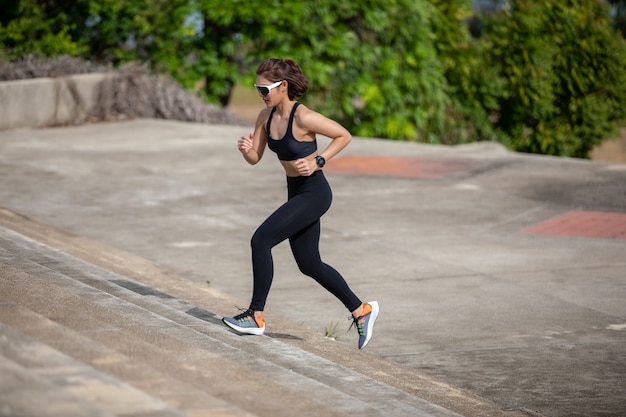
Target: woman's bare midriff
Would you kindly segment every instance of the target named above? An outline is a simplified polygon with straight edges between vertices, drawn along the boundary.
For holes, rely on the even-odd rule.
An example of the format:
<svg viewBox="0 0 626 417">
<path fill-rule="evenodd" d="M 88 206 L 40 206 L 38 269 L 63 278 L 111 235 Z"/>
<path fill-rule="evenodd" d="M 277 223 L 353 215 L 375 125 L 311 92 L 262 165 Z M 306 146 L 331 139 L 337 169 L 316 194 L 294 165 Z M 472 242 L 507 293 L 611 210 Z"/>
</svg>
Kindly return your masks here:
<svg viewBox="0 0 626 417">
<path fill-rule="evenodd" d="M 297 177 L 302 175 L 298 171 L 295 164 L 297 160 L 289 161 L 280 160 L 281 163 L 288 177 Z M 317 152 L 316 152 L 304 158 L 311 163 L 315 161 L 315 157 L 317 156 Z M 317 166 L 315 163 L 311 165 Z"/>
</svg>

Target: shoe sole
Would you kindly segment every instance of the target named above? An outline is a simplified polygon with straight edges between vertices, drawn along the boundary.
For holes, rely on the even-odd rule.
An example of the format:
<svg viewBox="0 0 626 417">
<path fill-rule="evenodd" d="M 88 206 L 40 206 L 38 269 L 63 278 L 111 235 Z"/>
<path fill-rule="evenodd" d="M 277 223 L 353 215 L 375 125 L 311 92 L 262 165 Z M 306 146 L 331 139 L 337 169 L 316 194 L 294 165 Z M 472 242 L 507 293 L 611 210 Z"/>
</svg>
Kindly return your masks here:
<svg viewBox="0 0 626 417">
<path fill-rule="evenodd" d="M 230 328 L 241 334 L 256 335 L 263 335 L 265 329 L 265 325 L 261 328 L 248 328 L 240 327 L 223 319 L 222 318 L 222 322 Z"/>
<path fill-rule="evenodd" d="M 377 301 L 367 302 L 371 305 L 372 309 L 368 323 L 367 329 L 367 333 L 368 337 L 366 339 L 364 343 L 359 349 L 364 349 L 368 344 L 370 342 L 373 335 L 373 327 L 379 313 L 379 305 Z"/>
</svg>

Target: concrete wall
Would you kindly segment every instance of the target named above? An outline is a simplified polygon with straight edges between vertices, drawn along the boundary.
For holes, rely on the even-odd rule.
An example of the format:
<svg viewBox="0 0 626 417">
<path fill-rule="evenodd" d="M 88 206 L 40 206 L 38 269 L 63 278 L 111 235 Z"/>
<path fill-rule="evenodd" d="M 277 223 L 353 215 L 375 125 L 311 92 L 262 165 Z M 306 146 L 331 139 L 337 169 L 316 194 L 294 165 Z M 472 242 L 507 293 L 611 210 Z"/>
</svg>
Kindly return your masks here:
<svg viewBox="0 0 626 417">
<path fill-rule="evenodd" d="M 82 74 L 56 78 L 42 78 L 0 82 L 0 130 L 4 130 L 20 128 L 37 128 L 78 123 L 86 120 L 94 106 L 96 98 L 98 84 L 111 74 L 101 73 Z"/>
</svg>

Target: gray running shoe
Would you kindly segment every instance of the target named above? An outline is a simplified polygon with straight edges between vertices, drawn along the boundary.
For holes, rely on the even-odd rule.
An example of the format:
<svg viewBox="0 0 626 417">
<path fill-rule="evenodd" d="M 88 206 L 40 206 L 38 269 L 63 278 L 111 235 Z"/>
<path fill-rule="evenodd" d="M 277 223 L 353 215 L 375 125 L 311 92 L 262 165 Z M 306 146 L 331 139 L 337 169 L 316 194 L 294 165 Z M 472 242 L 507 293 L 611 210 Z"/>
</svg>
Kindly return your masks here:
<svg viewBox="0 0 626 417">
<path fill-rule="evenodd" d="M 261 335 L 263 334 L 265 329 L 265 324 L 263 320 L 259 323 L 255 320 L 254 315 L 254 310 L 248 309 L 242 313 L 233 317 L 226 317 L 222 319 L 223 323 L 240 334 Z"/>
<path fill-rule="evenodd" d="M 364 349 L 368 344 L 372 338 L 374 325 L 379 313 L 379 305 L 377 301 L 372 301 L 364 304 L 363 314 L 357 318 L 353 318 L 353 327 L 355 325 L 359 334 L 358 349 Z"/>
</svg>

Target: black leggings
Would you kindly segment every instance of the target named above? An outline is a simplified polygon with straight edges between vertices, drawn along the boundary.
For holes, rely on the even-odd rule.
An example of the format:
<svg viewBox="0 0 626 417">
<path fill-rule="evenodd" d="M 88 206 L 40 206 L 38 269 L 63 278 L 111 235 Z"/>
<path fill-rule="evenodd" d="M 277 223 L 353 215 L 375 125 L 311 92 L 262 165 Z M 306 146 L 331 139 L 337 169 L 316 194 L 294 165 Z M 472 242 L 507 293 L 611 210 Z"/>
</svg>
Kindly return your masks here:
<svg viewBox="0 0 626 417">
<path fill-rule="evenodd" d="M 342 302 L 349 311 L 354 311 L 361 305 L 361 301 L 352 291 L 342 276 L 332 267 L 322 262 L 319 251 L 320 227 L 320 217 L 329 209 L 332 199 L 331 189 L 322 171 L 316 171 L 313 175 L 306 177 L 287 177 L 288 193 L 288 201 L 280 207 L 261 224 L 251 239 L 254 286 L 250 308 L 255 311 L 263 311 L 272 282 L 274 270 L 271 249 L 288 237 L 294 257 L 301 272 L 313 278 Z"/>
</svg>

